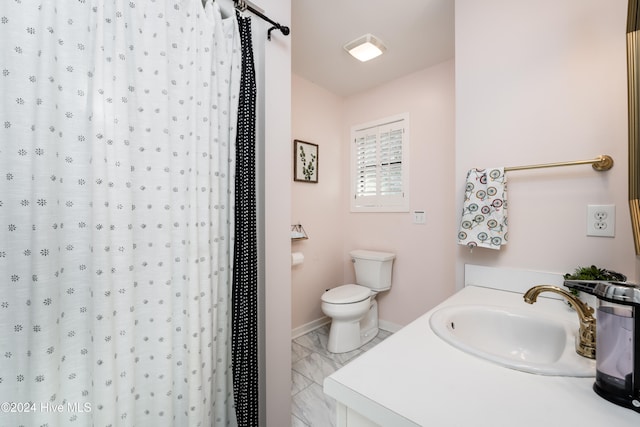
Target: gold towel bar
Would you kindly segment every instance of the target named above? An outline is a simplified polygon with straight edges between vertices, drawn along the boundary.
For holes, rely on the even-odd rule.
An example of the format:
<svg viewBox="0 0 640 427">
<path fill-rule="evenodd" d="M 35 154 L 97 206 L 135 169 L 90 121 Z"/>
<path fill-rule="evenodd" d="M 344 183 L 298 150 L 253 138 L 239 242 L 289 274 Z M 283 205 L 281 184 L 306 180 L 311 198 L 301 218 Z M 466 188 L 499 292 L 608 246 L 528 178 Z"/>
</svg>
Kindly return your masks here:
<svg viewBox="0 0 640 427">
<path fill-rule="evenodd" d="M 614 163 L 612 157 L 606 155 L 602 155 L 595 159 L 553 163 L 532 165 L 523 166 L 507 167 L 504 168 L 505 172 L 508 171 L 512 171 L 532 169 L 555 167 L 566 166 L 581 165 L 586 164 L 592 164 L 592 167 L 597 171 L 606 171 L 612 168 Z"/>
</svg>

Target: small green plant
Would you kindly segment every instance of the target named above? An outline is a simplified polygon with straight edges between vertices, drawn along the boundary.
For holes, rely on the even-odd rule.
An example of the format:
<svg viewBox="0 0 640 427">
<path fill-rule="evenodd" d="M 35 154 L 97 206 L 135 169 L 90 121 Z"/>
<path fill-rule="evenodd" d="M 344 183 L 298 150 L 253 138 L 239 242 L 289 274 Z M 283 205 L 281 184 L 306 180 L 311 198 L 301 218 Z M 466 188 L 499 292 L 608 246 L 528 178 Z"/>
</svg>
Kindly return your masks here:
<svg viewBox="0 0 640 427">
<path fill-rule="evenodd" d="M 626 276 L 620 273 L 606 269 L 596 267 L 594 264 L 589 267 L 578 267 L 573 274 L 567 273 L 563 276 L 565 280 L 594 280 L 617 281 L 621 281 L 623 282 L 627 280 Z M 577 296 L 579 295 L 579 291 L 575 289 L 570 289 L 571 293 Z"/>
<path fill-rule="evenodd" d="M 565 280 L 596 280 L 619 281 L 626 281 L 626 276 L 620 273 L 613 271 L 601 268 L 599 268 L 594 265 L 588 267 L 578 267 L 573 274 L 568 273 L 563 276 Z"/>
</svg>

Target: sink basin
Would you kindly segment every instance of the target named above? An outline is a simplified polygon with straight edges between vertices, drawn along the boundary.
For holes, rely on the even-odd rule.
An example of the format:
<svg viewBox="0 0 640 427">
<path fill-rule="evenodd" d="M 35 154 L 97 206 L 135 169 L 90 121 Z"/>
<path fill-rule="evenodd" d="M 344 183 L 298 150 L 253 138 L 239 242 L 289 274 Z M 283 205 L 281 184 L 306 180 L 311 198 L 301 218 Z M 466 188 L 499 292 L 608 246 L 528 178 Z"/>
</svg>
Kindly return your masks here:
<svg viewBox="0 0 640 427">
<path fill-rule="evenodd" d="M 431 329 L 442 339 L 458 349 L 508 368 L 543 375 L 582 377 L 595 377 L 595 360 L 579 356 L 575 350 L 575 341 L 578 329 L 577 318 L 574 323 L 546 313 L 535 312 L 533 307 L 516 308 L 480 305 L 463 305 L 445 307 L 433 313 L 430 319 Z"/>
</svg>

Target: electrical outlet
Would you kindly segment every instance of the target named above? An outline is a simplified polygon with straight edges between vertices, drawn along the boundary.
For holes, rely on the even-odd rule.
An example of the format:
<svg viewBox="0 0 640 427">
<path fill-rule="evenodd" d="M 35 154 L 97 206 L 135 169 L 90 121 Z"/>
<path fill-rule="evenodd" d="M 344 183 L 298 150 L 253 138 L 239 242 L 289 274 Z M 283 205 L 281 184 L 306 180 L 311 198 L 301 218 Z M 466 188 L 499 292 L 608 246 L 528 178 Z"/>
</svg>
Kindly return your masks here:
<svg viewBox="0 0 640 427">
<path fill-rule="evenodd" d="M 426 218 L 425 211 L 417 210 L 413 212 L 414 216 L 413 223 L 416 224 L 425 224 L 426 222 Z"/>
<path fill-rule="evenodd" d="M 611 237 L 615 237 L 615 205 L 587 205 L 587 236 Z"/>
</svg>

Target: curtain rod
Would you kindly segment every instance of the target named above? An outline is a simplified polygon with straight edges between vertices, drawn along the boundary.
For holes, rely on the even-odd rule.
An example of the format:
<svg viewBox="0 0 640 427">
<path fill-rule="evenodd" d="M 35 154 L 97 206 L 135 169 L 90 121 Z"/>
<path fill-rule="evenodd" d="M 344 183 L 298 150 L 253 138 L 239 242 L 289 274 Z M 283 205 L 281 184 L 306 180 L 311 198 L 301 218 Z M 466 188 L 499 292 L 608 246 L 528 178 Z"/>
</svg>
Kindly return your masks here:
<svg viewBox="0 0 640 427">
<path fill-rule="evenodd" d="M 597 171 L 606 171 L 612 168 L 614 163 L 612 157 L 606 155 L 602 155 L 597 158 L 589 160 L 580 160 L 576 161 L 541 164 L 533 165 L 510 167 L 504 167 L 505 172 L 510 171 L 524 170 L 533 169 L 554 167 L 567 166 L 579 165 L 586 164 L 592 164 L 593 169 Z"/>
<path fill-rule="evenodd" d="M 286 36 L 290 34 L 290 29 L 288 26 L 284 26 L 272 20 L 265 15 L 259 10 L 250 2 L 245 0 L 234 0 L 234 4 L 236 9 L 242 11 L 248 10 L 256 15 L 262 19 L 268 22 L 273 25 L 268 31 L 268 40 L 271 40 L 271 32 L 275 29 L 280 30 L 282 34 Z"/>
</svg>

